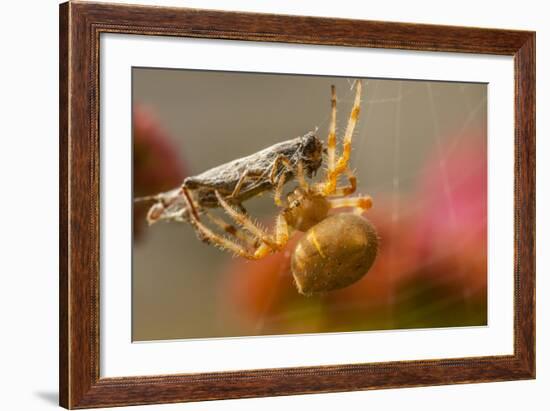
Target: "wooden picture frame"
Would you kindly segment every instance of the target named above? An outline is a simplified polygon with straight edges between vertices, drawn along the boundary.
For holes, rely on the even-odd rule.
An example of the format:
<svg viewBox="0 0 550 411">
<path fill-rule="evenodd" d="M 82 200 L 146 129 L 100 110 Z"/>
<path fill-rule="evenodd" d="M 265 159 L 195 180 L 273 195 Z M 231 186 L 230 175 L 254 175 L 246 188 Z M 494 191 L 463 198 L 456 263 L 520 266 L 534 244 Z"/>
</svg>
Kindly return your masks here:
<svg viewBox="0 0 550 411">
<path fill-rule="evenodd" d="M 60 353 L 60 405 L 67 408 L 84 408 L 329 392 L 528 379 L 535 378 L 535 32 L 413 24 L 198 10 L 192 9 L 68 2 L 60 5 Z M 100 378 L 99 365 L 99 232 L 99 53 L 101 33 L 109 33 L 258 41 L 445 52 L 476 53 L 513 56 L 515 77 L 515 132 L 514 355 L 451 359 L 403 361 L 376 363 L 168 375 L 146 377 Z"/>
</svg>

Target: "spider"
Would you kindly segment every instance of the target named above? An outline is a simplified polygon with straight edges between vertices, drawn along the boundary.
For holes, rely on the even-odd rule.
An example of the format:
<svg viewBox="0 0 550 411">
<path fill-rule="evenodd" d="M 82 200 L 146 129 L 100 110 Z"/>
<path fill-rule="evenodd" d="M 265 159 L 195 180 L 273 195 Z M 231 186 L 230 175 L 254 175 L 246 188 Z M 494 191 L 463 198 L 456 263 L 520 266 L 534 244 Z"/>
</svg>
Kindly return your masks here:
<svg viewBox="0 0 550 411">
<path fill-rule="evenodd" d="M 372 207 L 372 200 L 370 196 L 347 197 L 356 191 L 357 181 L 349 166 L 352 136 L 359 116 L 362 86 L 358 79 L 355 83 L 355 98 L 344 135 L 342 153 L 337 156 L 336 119 L 336 87 L 331 85 L 331 117 L 327 142 L 327 166 L 323 180 L 312 185 L 306 181 L 303 162 L 298 162 L 294 165 L 288 162 L 284 162 L 287 167 L 295 167 L 292 171 L 297 178 L 298 186 L 283 199 L 283 190 L 286 174 L 282 173 L 275 186 L 274 203 L 283 210 L 276 217 L 274 233 L 270 233 L 262 228 L 247 215 L 231 206 L 217 190 L 215 194 L 221 207 L 244 230 L 238 233 L 230 232 L 244 244 L 216 233 L 202 223 L 193 200 L 186 188 L 182 191 L 190 211 L 190 221 L 201 240 L 248 259 L 261 259 L 270 253 L 283 250 L 293 231 L 305 232 L 292 253 L 291 268 L 298 291 L 306 295 L 345 287 L 360 279 L 371 267 L 376 257 L 378 246 L 378 237 L 373 225 L 361 214 Z M 341 208 L 352 208 L 353 212 L 329 215 L 329 211 Z M 341 176 L 347 177 L 347 185 L 339 186 L 338 181 Z M 229 232 L 224 222 L 217 219 L 216 224 Z"/>
</svg>

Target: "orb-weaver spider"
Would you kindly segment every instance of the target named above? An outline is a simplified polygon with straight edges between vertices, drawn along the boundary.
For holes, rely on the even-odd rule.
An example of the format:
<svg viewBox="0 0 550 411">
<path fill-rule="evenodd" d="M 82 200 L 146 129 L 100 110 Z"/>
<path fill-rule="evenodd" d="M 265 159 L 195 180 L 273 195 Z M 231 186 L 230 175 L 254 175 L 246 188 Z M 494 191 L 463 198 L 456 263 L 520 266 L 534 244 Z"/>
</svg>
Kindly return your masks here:
<svg viewBox="0 0 550 411">
<path fill-rule="evenodd" d="M 285 173 L 281 174 L 274 183 L 275 190 L 274 203 L 283 209 L 276 218 L 274 233 L 268 233 L 243 212 L 232 207 L 219 192 L 215 192 L 219 204 L 232 219 L 246 231 L 239 231 L 217 219 L 212 221 L 244 242 L 244 244 L 216 233 L 202 223 L 191 196 L 184 186 L 183 191 L 190 212 L 189 220 L 202 240 L 247 259 L 260 259 L 269 254 L 284 249 L 293 230 L 305 232 L 304 236 L 298 243 L 292 255 L 292 271 L 299 291 L 305 295 L 344 287 L 358 280 L 369 270 L 376 256 L 378 244 L 378 237 L 373 227 L 361 214 L 372 207 L 372 200 L 369 196 L 347 197 L 355 192 L 357 184 L 355 176 L 349 167 L 352 137 L 360 111 L 362 84 L 358 79 L 355 84 L 355 98 L 344 135 L 342 153 L 338 156 L 336 150 L 336 95 L 335 86 L 331 86 L 331 117 L 327 142 L 327 166 L 323 181 L 313 184 L 306 182 L 303 163 L 299 162 L 294 166 L 287 158 L 280 156 L 275 161 L 296 169 L 292 170 L 298 181 L 298 187 L 283 199 L 282 195 L 285 182 Z M 330 216 L 328 211 L 339 208 L 353 208 L 355 213 L 343 213 Z M 341 176 L 347 176 L 347 185 L 338 187 L 338 181 Z M 278 169 L 275 163 L 273 170 Z"/>
</svg>

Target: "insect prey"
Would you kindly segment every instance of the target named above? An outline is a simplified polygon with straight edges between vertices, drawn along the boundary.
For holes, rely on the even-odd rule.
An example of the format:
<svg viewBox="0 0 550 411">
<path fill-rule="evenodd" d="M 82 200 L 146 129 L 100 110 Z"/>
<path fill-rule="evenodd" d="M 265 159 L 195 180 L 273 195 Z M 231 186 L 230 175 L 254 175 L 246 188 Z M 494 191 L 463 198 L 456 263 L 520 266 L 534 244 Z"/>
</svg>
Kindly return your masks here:
<svg viewBox="0 0 550 411">
<path fill-rule="evenodd" d="M 219 193 L 227 203 L 244 211 L 243 202 L 266 191 L 272 191 L 283 179 L 286 183 L 295 177 L 298 162 L 302 164 L 306 175 L 310 177 L 314 176 L 322 163 L 323 145 L 314 131 L 292 139 L 275 144 L 255 153 L 209 169 L 198 175 L 187 177 L 179 188 L 151 196 L 137 198 L 135 201 L 154 201 L 147 215 L 147 220 L 150 225 L 161 220 L 188 221 L 190 211 L 184 198 L 183 193 L 185 189 L 192 200 L 198 213 L 204 213 L 205 209 L 219 207 L 219 202 L 215 193 Z"/>
</svg>

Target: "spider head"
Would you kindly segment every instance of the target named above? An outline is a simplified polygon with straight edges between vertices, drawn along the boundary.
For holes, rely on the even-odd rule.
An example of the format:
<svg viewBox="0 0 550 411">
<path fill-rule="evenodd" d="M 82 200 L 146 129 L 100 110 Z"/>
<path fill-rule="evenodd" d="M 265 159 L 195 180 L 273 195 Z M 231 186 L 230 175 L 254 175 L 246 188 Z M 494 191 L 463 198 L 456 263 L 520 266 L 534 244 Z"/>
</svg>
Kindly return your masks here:
<svg viewBox="0 0 550 411">
<path fill-rule="evenodd" d="M 302 137 L 301 152 L 300 151 L 301 158 L 305 166 L 305 171 L 309 178 L 310 177 L 314 176 L 316 172 L 322 164 L 323 150 L 323 144 L 316 135 L 315 132 L 310 132 Z"/>
<path fill-rule="evenodd" d="M 310 190 L 304 190 L 298 187 L 287 195 L 287 208 L 283 211 L 285 219 L 290 226 L 300 231 L 304 232 L 326 218 L 330 208 L 329 202 L 321 195 Z"/>
</svg>

